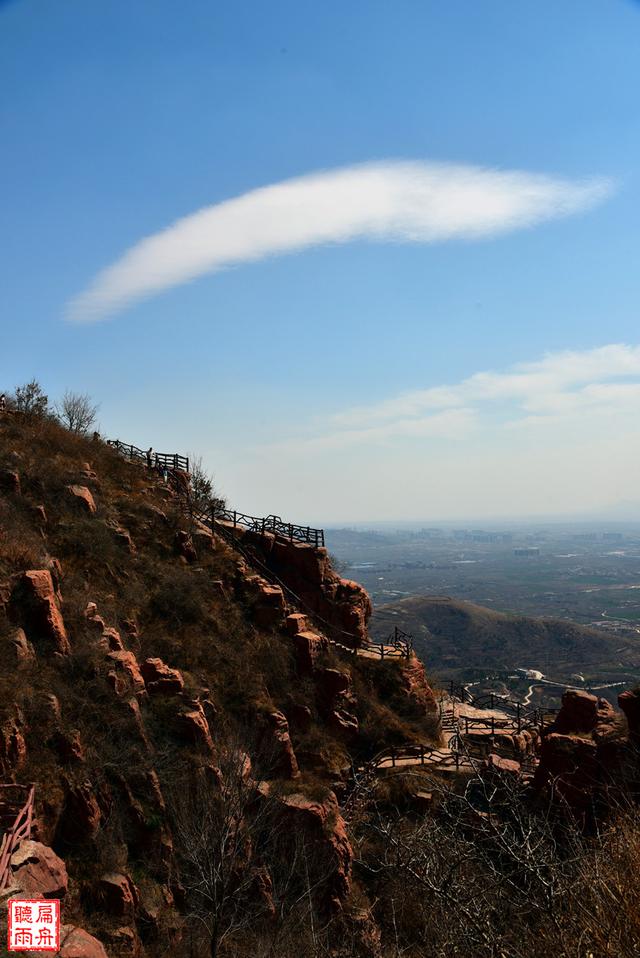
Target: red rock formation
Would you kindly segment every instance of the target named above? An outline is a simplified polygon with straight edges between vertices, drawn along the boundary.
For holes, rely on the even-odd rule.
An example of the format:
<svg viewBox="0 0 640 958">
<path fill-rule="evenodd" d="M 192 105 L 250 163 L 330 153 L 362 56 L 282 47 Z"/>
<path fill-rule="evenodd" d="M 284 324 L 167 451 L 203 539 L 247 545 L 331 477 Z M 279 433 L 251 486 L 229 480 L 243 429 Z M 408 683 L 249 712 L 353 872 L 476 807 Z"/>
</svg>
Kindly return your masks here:
<svg viewBox="0 0 640 958">
<path fill-rule="evenodd" d="M 96 506 L 95 501 L 91 492 L 86 486 L 76 485 L 69 485 L 67 488 L 75 503 L 81 511 L 89 515 L 95 514 L 96 510 Z"/>
<path fill-rule="evenodd" d="M 300 793 L 281 796 L 279 800 L 291 819 L 292 829 L 311 846 L 311 859 L 315 853 L 325 866 L 322 871 L 326 879 L 325 886 L 326 894 L 324 905 L 333 910 L 340 909 L 350 894 L 353 853 L 348 838 L 345 824 L 340 812 L 335 794 L 331 791 L 322 802 L 311 799 Z"/>
<path fill-rule="evenodd" d="M 197 553 L 194 546 L 193 541 L 189 533 L 185 530 L 181 530 L 176 533 L 174 540 L 174 548 L 175 552 L 189 563 L 194 563 L 197 559 Z"/>
<path fill-rule="evenodd" d="M 287 719 L 283 713 L 276 711 L 265 716 L 266 728 L 262 738 L 262 748 L 267 765 L 272 776 L 281 778 L 292 779 L 299 777 L 298 764 L 290 737 Z"/>
<path fill-rule="evenodd" d="M 140 695 L 145 693 L 145 683 L 139 668 L 137 660 L 134 654 L 130 651 L 122 650 L 124 651 L 115 651 L 108 654 L 108 658 L 115 663 L 117 671 L 110 673 L 112 683 L 115 690 L 118 695 L 124 695 L 127 689 L 127 682 L 122 682 L 122 676 L 118 676 L 118 671 L 124 674 L 128 679 L 135 694 Z"/>
<path fill-rule="evenodd" d="M 281 586 L 260 582 L 257 599 L 254 608 L 254 618 L 258 626 L 266 630 L 272 629 L 282 625 L 285 611 L 285 600 Z"/>
<path fill-rule="evenodd" d="M 97 883 L 96 896 L 103 911 L 115 917 L 132 919 L 138 898 L 137 890 L 128 875 L 112 872 L 103 875 Z"/>
<path fill-rule="evenodd" d="M 582 691 L 566 690 L 563 696 L 561 709 L 554 723 L 543 736 L 540 748 L 540 761 L 534 777 L 533 788 L 549 790 L 551 796 L 563 802 L 583 824 L 588 825 L 599 813 L 599 808 L 606 793 L 613 787 L 621 784 L 620 762 L 626 738 L 618 715 L 607 701 Z"/>
<path fill-rule="evenodd" d="M 438 707 L 434 694 L 427 680 L 423 664 L 412 651 L 410 658 L 401 660 L 400 671 L 402 683 L 412 710 L 420 717 L 427 715 L 437 715 Z"/>
<path fill-rule="evenodd" d="M 61 947 L 56 958 L 108 958 L 106 951 L 100 941 L 89 934 L 84 930 L 73 925 L 61 925 Z"/>
<path fill-rule="evenodd" d="M 17 850 L 11 857 L 11 866 L 12 874 L 10 886 L 19 890 L 21 897 L 48 898 L 63 898 L 68 888 L 68 879 L 65 863 L 48 847 L 36 841 L 22 841 Z"/>
<path fill-rule="evenodd" d="M 332 569 L 327 550 L 269 534 L 261 534 L 237 529 L 236 534 L 259 551 L 267 565 L 302 602 L 303 608 L 308 609 L 321 618 L 332 631 L 332 637 L 346 645 L 359 646 L 367 639 L 367 624 L 372 608 L 368 594 L 358 583 L 342 578 Z"/>
<path fill-rule="evenodd" d="M 178 714 L 178 727 L 182 737 L 192 744 L 199 745 L 211 754 L 214 752 L 214 746 L 210 731 L 209 725 L 201 706 L 198 702 L 196 707 L 183 711 Z"/>
<path fill-rule="evenodd" d="M 315 677 L 317 702 L 319 711 L 325 718 L 330 728 L 350 738 L 354 737 L 358 731 L 358 720 L 348 709 L 354 705 L 354 700 L 351 690 L 351 678 L 349 673 L 336 669 L 324 668 L 316 670 Z"/>
<path fill-rule="evenodd" d="M 327 639 L 309 630 L 305 630 L 294 635 L 293 639 L 297 668 L 300 675 L 308 676 L 312 675 L 322 654 L 327 651 L 329 644 Z"/>
<path fill-rule="evenodd" d="M 67 655 L 70 651 L 70 647 L 65 626 L 59 606 L 60 600 L 55 590 L 51 572 L 47 569 L 26 571 L 18 578 L 11 595 L 11 602 L 16 614 L 22 621 L 28 639 L 33 642 L 43 640 L 51 644 L 56 652 Z"/>
<path fill-rule="evenodd" d="M 151 694 L 173 695 L 182 692 L 184 685 L 184 680 L 180 671 L 169 667 L 159 658 L 147 658 L 140 668 L 147 690 Z"/>
</svg>

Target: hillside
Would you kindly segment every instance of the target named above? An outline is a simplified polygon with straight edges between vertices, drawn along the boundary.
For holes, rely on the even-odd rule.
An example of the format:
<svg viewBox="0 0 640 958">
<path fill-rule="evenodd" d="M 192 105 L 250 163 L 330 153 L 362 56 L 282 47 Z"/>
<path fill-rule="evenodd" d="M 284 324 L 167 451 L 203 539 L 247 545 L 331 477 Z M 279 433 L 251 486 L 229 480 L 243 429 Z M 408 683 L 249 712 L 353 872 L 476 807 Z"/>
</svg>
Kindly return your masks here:
<svg viewBox="0 0 640 958">
<path fill-rule="evenodd" d="M 386 633 L 393 623 L 413 634 L 417 652 L 430 669 L 446 675 L 466 669 L 497 669 L 534 668 L 566 680 L 573 672 L 622 669 L 637 670 L 640 664 L 640 646 L 623 642 L 617 637 L 564 620 L 510 615 L 446 596 L 414 596 L 377 607 L 370 629 L 374 635 Z"/>
<path fill-rule="evenodd" d="M 355 954 L 356 945 L 340 950 L 339 941 L 365 941 L 370 930 L 361 918 L 369 892 L 353 875 L 353 853 L 341 807 L 353 767 L 393 744 L 437 742 L 440 733 L 432 694 L 416 658 L 382 661 L 357 655 L 327 639 L 290 600 L 289 592 L 256 572 L 248 544 L 231 544 L 195 519 L 184 491 L 189 477 L 175 476 L 175 484 L 140 462 L 130 462 L 104 443 L 70 433 L 47 415 L 0 417 L 0 800 L 7 817 L 7 795 L 26 795 L 34 782 L 36 823 L 28 859 L 11 858 L 6 891 L 63 897 L 63 921 L 69 941 L 65 956 L 243 954 L 286 956 L 312 953 L 309 934 L 334 954 Z M 365 641 L 369 603 L 365 592 L 332 571 L 326 550 L 263 534 L 259 545 L 270 544 L 259 568 L 271 563 L 354 644 Z"/>
</svg>

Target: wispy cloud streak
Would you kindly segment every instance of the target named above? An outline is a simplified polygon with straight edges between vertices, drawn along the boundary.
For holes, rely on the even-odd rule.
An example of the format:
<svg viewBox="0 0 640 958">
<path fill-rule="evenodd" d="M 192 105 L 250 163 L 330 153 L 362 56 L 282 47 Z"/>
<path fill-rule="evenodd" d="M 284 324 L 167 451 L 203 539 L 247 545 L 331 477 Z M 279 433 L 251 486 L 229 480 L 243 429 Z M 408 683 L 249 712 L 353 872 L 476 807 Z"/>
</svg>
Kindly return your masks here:
<svg viewBox="0 0 640 958">
<path fill-rule="evenodd" d="M 494 236 L 590 208 L 611 194 L 613 184 L 602 177 L 576 181 L 520 171 L 501 171 L 470 166 L 416 162 L 387 161 L 315 173 L 261 188 L 185 216 L 164 230 L 141 240 L 95 277 L 88 287 L 68 304 L 67 319 L 79 322 L 99 321 L 143 299 L 206 274 L 232 266 L 319 245 L 360 240 L 430 243 L 458 238 L 472 240 Z"/>
<path fill-rule="evenodd" d="M 351 408 L 333 416 L 327 430 L 320 436 L 308 439 L 304 444 L 307 448 L 340 448 L 405 438 L 446 438 L 454 440 L 468 439 L 472 432 L 497 420 L 503 427 L 514 428 L 525 425 L 549 425 L 575 417 L 636 415 L 640 414 L 640 345 L 610 344 L 589 350 L 551 353 L 539 360 L 517 364 L 502 372 L 479 372 L 457 383 L 407 392 L 371 405 Z"/>
</svg>

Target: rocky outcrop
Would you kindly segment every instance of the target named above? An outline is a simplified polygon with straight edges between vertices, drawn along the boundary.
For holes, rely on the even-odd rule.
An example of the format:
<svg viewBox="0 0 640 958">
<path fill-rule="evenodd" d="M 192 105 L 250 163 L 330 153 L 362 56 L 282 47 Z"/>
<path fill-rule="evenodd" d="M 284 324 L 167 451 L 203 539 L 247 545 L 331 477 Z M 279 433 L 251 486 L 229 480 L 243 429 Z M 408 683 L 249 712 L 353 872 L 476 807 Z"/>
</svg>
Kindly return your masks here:
<svg viewBox="0 0 640 958">
<path fill-rule="evenodd" d="M 59 593 L 54 587 L 51 571 L 47 569 L 25 571 L 17 580 L 11 593 L 11 604 L 14 615 L 21 623 L 28 639 L 35 644 L 45 643 L 56 652 L 65 655 L 70 652 L 70 646 L 63 618 L 60 609 L 61 599 Z"/>
<path fill-rule="evenodd" d="M 350 710 L 355 704 L 355 700 L 351 690 L 351 678 L 349 673 L 341 670 L 329 668 L 322 668 L 315 671 L 316 698 L 319 712 L 325 719 L 330 728 L 343 737 L 353 738 L 358 732 L 358 720 Z"/>
<path fill-rule="evenodd" d="M 589 825 L 606 809 L 606 796 L 622 785 L 621 763 L 627 739 L 619 715 L 610 703 L 586 692 L 577 690 L 566 690 L 563 696 L 561 709 L 555 721 L 543 735 L 540 748 L 540 761 L 533 780 L 534 789 L 546 791 L 575 815 L 582 824 Z"/>
<path fill-rule="evenodd" d="M 419 717 L 438 714 L 438 706 L 433 692 L 427 680 L 423 664 L 412 651 L 409 658 L 400 660 L 400 671 L 402 686 L 406 694 L 410 709 Z"/>
<path fill-rule="evenodd" d="M 100 941 L 82 929 L 72 925 L 61 925 L 61 947 L 56 958 L 108 958 L 106 951 Z"/>
<path fill-rule="evenodd" d="M 293 638 L 297 668 L 300 675 L 305 676 L 311 676 L 314 672 L 322 655 L 328 650 L 329 644 L 327 638 L 309 630 L 297 633 Z"/>
<path fill-rule="evenodd" d="M 234 533 L 260 552 L 264 562 L 292 592 L 302 600 L 303 607 L 310 610 L 325 622 L 332 632 L 332 637 L 346 645 L 356 647 L 361 645 L 367 640 L 367 623 L 372 611 L 370 598 L 362 586 L 351 580 L 341 578 L 333 569 L 326 549 L 286 539 L 269 533 L 264 534 L 238 529 Z"/>
<path fill-rule="evenodd" d="M 97 884 L 96 893 L 96 900 L 100 903 L 101 910 L 112 916 L 132 920 L 138 898 L 137 890 L 128 875 L 113 872 L 102 875 Z"/>
<path fill-rule="evenodd" d="M 184 685 L 184 680 L 180 671 L 169 667 L 159 658 L 147 658 L 141 667 L 141 671 L 147 691 L 151 694 L 158 695 L 174 695 L 182 692 Z"/>
<path fill-rule="evenodd" d="M 264 759 L 271 776 L 280 778 L 293 779 L 299 776 L 299 769 L 290 736 L 288 723 L 287 719 L 283 713 L 277 711 L 267 714 L 264 719 L 265 727 L 262 738 L 262 749 Z"/>
<path fill-rule="evenodd" d="M 68 879 L 65 863 L 56 855 L 52 849 L 38 842 L 26 840 L 21 842 L 17 850 L 11 857 L 11 888 L 15 888 L 20 897 L 45 898 L 62 898 L 67 893 Z"/>
<path fill-rule="evenodd" d="M 282 796 L 280 801 L 286 815 L 290 820 L 293 833 L 305 841 L 324 879 L 322 886 L 323 899 L 322 905 L 330 910 L 339 910 L 350 894 L 353 853 L 347 834 L 345 823 L 340 813 L 336 797 L 333 792 L 329 792 L 323 801 L 314 800 L 303 794 L 298 793 Z"/>
<path fill-rule="evenodd" d="M 175 534 L 174 543 L 174 552 L 188 563 L 194 563 L 197 559 L 197 553 L 191 536 L 186 530 L 180 530 Z"/>
<path fill-rule="evenodd" d="M 67 489 L 76 507 L 82 512 L 88 515 L 92 515 L 96 513 L 96 506 L 95 501 L 91 492 L 86 486 L 78 485 L 68 485 Z"/>
<path fill-rule="evenodd" d="M 114 689 L 119 696 L 125 695 L 130 687 L 136 695 L 143 695 L 146 690 L 144 681 L 135 655 L 129 650 L 109 652 L 108 657 L 115 665 L 115 670 L 109 673 L 109 678 Z"/>
</svg>

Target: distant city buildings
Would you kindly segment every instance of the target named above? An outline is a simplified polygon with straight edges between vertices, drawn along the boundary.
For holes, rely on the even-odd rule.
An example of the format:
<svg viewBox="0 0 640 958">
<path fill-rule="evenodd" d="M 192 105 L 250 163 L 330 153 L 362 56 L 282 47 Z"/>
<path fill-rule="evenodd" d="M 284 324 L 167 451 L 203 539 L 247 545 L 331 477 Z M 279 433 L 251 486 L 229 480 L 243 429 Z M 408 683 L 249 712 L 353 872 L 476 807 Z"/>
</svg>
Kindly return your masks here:
<svg viewBox="0 0 640 958">
<path fill-rule="evenodd" d="M 528 546 L 526 547 L 521 547 L 513 549 L 514 556 L 519 557 L 535 557 L 540 555 L 540 551 L 539 547 Z"/>
</svg>

